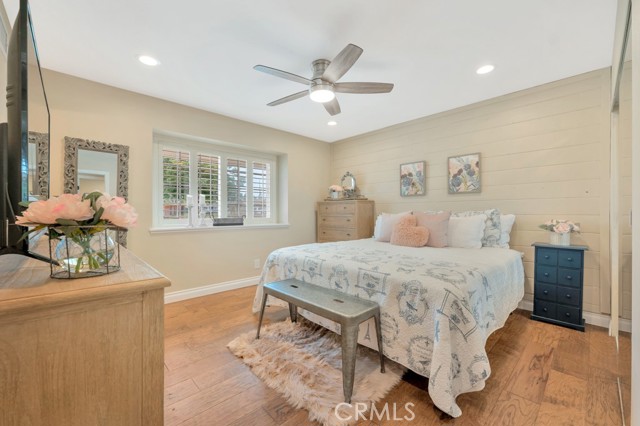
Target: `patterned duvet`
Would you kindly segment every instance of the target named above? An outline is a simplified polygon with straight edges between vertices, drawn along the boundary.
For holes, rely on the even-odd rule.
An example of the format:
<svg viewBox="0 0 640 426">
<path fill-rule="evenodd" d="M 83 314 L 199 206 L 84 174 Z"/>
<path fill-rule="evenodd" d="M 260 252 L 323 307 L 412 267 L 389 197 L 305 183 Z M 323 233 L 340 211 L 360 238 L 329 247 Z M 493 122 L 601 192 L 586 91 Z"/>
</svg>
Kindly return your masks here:
<svg viewBox="0 0 640 426">
<path fill-rule="evenodd" d="M 257 312 L 262 296 L 262 283 L 294 278 L 378 302 L 381 307 L 383 342 L 383 352 L 389 358 L 424 376 L 429 377 L 428 391 L 435 405 L 454 418 L 463 414 L 454 399 L 460 394 L 483 389 L 491 371 L 485 349 L 486 338 L 494 331 L 503 326 L 508 316 L 517 306 L 524 294 L 524 272 L 520 253 L 514 250 L 494 248 L 470 249 L 424 247 L 420 248 L 403 247 L 367 239 L 354 241 L 304 245 L 279 249 L 270 254 L 265 264 L 252 309 Z M 375 329 L 371 322 L 361 324 L 359 343 L 376 348 Z M 306 313 L 314 320 L 337 331 L 337 324 Z M 271 299 L 270 304 L 280 303 Z"/>
</svg>

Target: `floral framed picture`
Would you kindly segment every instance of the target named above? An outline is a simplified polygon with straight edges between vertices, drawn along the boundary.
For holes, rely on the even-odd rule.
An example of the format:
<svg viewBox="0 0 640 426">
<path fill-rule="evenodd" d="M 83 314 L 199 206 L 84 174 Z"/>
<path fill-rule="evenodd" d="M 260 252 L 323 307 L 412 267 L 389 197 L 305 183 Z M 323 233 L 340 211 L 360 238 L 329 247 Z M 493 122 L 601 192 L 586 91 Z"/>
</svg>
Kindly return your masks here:
<svg viewBox="0 0 640 426">
<path fill-rule="evenodd" d="M 479 193 L 481 190 L 481 180 L 480 153 L 475 153 L 457 156 L 448 157 L 448 193 L 452 194 L 467 193 Z"/>
<path fill-rule="evenodd" d="M 425 180 L 426 172 L 426 161 L 420 161 L 418 162 L 408 163 L 400 165 L 400 196 L 420 196 L 426 194 L 426 184 Z"/>
</svg>

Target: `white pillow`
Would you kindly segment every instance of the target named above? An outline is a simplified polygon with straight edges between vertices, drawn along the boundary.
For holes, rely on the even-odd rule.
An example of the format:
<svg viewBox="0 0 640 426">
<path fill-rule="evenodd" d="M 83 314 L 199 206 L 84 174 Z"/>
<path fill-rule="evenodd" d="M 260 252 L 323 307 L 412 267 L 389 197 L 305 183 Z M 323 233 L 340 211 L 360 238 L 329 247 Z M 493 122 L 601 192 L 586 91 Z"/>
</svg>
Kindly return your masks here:
<svg viewBox="0 0 640 426">
<path fill-rule="evenodd" d="M 500 213 L 498 209 L 488 209 L 481 211 L 471 211 L 457 212 L 452 214 L 453 217 L 465 217 L 483 214 L 486 216 L 485 226 L 482 244 L 483 247 L 500 247 L 499 243 L 501 231 L 500 218 Z"/>
<path fill-rule="evenodd" d="M 381 213 L 377 218 L 374 230 L 374 240 L 382 242 L 390 242 L 392 232 L 394 227 L 403 216 L 410 215 L 412 212 L 405 212 L 401 213 L 393 214 L 385 213 Z"/>
<path fill-rule="evenodd" d="M 501 229 L 501 233 L 499 243 L 499 248 L 510 248 L 509 244 L 510 240 L 510 233 L 514 224 L 516 218 L 514 214 L 509 214 L 505 215 L 500 216 Z"/>
<path fill-rule="evenodd" d="M 481 248 L 485 227 L 486 215 L 481 214 L 467 217 L 450 217 L 448 232 L 448 244 L 450 247 L 465 248 Z"/>
</svg>

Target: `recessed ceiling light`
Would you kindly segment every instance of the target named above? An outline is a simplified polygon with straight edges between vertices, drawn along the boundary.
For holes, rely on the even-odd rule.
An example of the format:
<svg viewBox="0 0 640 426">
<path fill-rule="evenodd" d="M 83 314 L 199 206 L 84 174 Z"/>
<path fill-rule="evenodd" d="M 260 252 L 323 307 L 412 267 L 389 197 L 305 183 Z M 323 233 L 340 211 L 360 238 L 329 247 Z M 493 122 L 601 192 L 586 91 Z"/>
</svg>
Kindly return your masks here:
<svg viewBox="0 0 640 426">
<path fill-rule="evenodd" d="M 476 73 L 482 75 L 482 74 L 486 74 L 491 72 L 495 69 L 494 65 L 489 64 L 479 67 L 476 71 Z"/>
<path fill-rule="evenodd" d="M 156 59 L 150 56 L 146 55 L 138 55 L 138 60 L 142 63 L 148 66 L 155 66 L 159 65 L 160 62 Z"/>
<path fill-rule="evenodd" d="M 337 122 L 332 120 L 326 123 L 328 124 L 326 125 L 331 126 L 336 126 L 337 124 Z"/>
</svg>

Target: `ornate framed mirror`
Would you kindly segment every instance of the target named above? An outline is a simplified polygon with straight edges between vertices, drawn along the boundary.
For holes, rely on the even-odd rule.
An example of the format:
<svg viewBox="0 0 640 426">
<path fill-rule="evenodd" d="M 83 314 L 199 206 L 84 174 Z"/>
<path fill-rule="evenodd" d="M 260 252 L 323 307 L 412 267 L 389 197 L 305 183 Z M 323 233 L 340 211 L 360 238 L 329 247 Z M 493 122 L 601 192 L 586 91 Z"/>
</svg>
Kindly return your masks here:
<svg viewBox="0 0 640 426">
<path fill-rule="evenodd" d="M 29 132 L 29 194 L 41 199 L 45 199 L 49 198 L 49 135 L 45 133 Z"/>
<path fill-rule="evenodd" d="M 344 198 L 354 198 L 356 194 L 356 180 L 354 174 L 353 176 L 348 170 L 343 176 L 341 180 L 341 185 L 344 190 Z"/>
</svg>

